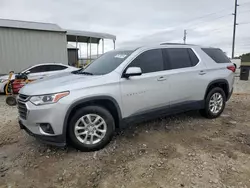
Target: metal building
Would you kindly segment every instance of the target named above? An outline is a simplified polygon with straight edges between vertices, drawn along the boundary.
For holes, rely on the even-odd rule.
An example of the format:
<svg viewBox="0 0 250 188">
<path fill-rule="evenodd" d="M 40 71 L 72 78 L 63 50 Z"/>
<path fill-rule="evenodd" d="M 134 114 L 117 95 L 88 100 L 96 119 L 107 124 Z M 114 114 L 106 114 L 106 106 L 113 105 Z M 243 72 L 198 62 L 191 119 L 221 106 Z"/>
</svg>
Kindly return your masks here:
<svg viewBox="0 0 250 188">
<path fill-rule="evenodd" d="M 108 39 L 113 41 L 115 47 L 116 36 L 110 34 L 85 31 L 81 31 L 67 30 L 60 28 L 57 24 L 43 23 L 22 21 L 12 20 L 0 19 L 0 74 L 6 74 L 10 71 L 19 72 L 24 69 L 36 64 L 43 63 L 58 63 L 69 64 L 68 59 L 67 42 L 76 42 L 76 52 L 77 50 L 78 43 L 87 43 L 87 59 L 92 60 L 91 47 L 92 43 L 98 45 L 96 54 L 99 55 L 98 49 L 100 41 L 102 41 L 102 53 L 104 53 L 104 39 Z M 75 63 L 71 62 L 71 64 L 78 65 L 78 53 L 74 53 L 76 54 Z"/>
<path fill-rule="evenodd" d="M 0 19 L 0 74 L 5 74 L 12 70 L 18 72 L 30 66 L 41 63 L 62 63 L 67 64 L 67 44 L 66 31 L 60 28 L 58 25 L 45 23 L 28 22 L 12 20 L 8 20 Z"/>
<path fill-rule="evenodd" d="M 79 59 L 78 51 L 80 50 L 72 45 L 68 44 L 67 46 L 68 58 L 68 63 L 70 66 L 74 66 L 79 60 L 78 57 Z"/>
</svg>

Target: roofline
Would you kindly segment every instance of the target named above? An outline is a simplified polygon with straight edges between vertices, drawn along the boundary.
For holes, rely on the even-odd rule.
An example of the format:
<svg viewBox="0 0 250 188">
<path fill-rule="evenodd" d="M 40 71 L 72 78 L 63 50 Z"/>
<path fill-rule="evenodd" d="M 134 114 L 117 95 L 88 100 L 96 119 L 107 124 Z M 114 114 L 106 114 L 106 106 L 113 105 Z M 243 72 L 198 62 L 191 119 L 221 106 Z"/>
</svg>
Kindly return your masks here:
<svg viewBox="0 0 250 188">
<path fill-rule="evenodd" d="M 23 22 L 30 23 L 44 24 L 58 25 L 54 23 L 51 23 L 40 22 L 32 21 L 21 20 L 11 19 L 3 19 L 1 18 L 0 20 L 13 21 Z"/>
<path fill-rule="evenodd" d="M 61 29 L 43 29 L 27 27 L 13 26 L 0 25 L 0 29 L 1 28 L 16 29 L 27 30 L 44 31 L 55 32 L 67 33 L 65 32 L 67 31 L 61 28 L 57 24 L 53 23 L 46 23 L 42 22 L 28 21 L 19 20 L 9 19 L 0 19 L 0 21 L 3 20 L 3 21 L 18 22 L 34 24 L 38 24 L 51 25 L 59 27 Z"/>
<path fill-rule="evenodd" d="M 60 30 L 62 31 L 58 30 L 50 30 L 42 29 L 28 28 L 22 28 L 14 27 L 0 26 L 0 28 L 12 29 L 23 30 L 37 31 L 50 32 L 65 33 L 68 31 Z"/>
<path fill-rule="evenodd" d="M 194 44 L 190 44 L 176 43 L 160 43 L 160 45 L 185 45 L 196 46 L 198 46 Z"/>
<path fill-rule="evenodd" d="M 67 30 L 67 35 L 70 36 L 75 36 L 79 37 L 81 36 L 100 39 L 107 39 L 116 40 L 116 36 L 111 34 L 105 33 L 94 32 L 88 31 L 71 30 L 70 30 Z"/>
<path fill-rule="evenodd" d="M 93 32 L 89 31 L 71 30 L 67 30 L 62 28 L 58 25 L 54 23 L 48 23 L 29 21 L 16 20 L 6 19 L 0 19 L 0 28 L 18 29 L 23 30 L 43 31 L 66 33 L 67 36 L 72 37 L 81 37 L 92 38 L 97 40 L 104 39 L 110 39 L 115 41 L 116 40 L 116 36 L 111 34 L 105 33 Z"/>
</svg>

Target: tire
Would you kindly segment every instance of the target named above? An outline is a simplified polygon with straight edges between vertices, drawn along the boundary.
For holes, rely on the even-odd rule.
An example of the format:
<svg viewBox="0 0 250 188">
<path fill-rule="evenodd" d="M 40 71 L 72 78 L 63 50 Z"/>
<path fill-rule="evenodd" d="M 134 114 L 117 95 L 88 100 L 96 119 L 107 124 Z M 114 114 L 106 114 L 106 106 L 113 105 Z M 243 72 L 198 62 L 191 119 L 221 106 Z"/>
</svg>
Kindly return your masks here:
<svg viewBox="0 0 250 188">
<path fill-rule="evenodd" d="M 115 122 L 113 117 L 109 111 L 102 107 L 98 106 L 88 106 L 80 109 L 74 114 L 70 121 L 68 129 L 68 134 L 71 145 L 77 149 L 81 151 L 96 151 L 101 149 L 105 147 L 111 140 L 113 136 L 115 129 Z M 77 136 L 77 133 L 83 135 Z M 104 132 L 99 132 L 99 131 L 103 131 Z M 92 139 L 92 144 L 91 141 L 91 137 Z M 105 134 L 104 130 L 106 130 Z M 96 123 L 94 122 L 97 121 Z"/>
<path fill-rule="evenodd" d="M 226 97 L 225 93 L 223 89 L 219 87 L 215 87 L 210 90 L 205 99 L 205 108 L 201 110 L 200 109 L 200 114 L 205 117 L 209 119 L 213 119 L 219 117 L 222 113 L 224 110 L 226 102 Z M 214 111 L 210 108 L 214 108 L 209 106 L 211 105 L 209 104 L 215 104 L 211 101 L 215 101 L 213 99 L 215 98 L 212 98 L 217 96 L 221 96 L 222 101 L 220 104 L 219 101 L 217 105 L 214 106 L 217 106 Z"/>
<path fill-rule="evenodd" d="M 6 99 L 6 103 L 10 106 L 16 106 L 17 103 L 16 98 L 15 96 L 7 96 Z"/>
</svg>

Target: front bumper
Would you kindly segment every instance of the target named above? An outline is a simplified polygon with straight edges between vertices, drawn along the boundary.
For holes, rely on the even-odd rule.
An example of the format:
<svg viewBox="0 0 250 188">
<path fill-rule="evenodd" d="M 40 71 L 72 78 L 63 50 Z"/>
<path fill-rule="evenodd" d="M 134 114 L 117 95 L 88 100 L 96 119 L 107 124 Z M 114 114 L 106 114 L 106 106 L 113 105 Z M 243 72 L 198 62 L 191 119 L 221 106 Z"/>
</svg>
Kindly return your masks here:
<svg viewBox="0 0 250 188">
<path fill-rule="evenodd" d="M 50 104 L 46 105 L 36 106 L 33 104 L 28 100 L 20 100 L 18 96 L 17 100 L 18 102 L 19 122 L 20 128 L 25 130 L 28 134 L 37 138 L 42 141 L 51 145 L 61 146 L 65 146 L 66 144 L 66 134 L 63 130 L 64 120 L 67 108 L 67 104 L 58 102 L 59 103 L 54 104 Z M 53 131 L 49 133 L 43 130 L 41 126 L 43 124 L 49 124 L 51 128 Z"/>
<path fill-rule="evenodd" d="M 54 145 L 59 147 L 63 147 L 66 146 L 66 140 L 64 135 L 49 136 L 36 134 L 32 133 L 25 125 L 24 126 L 21 120 L 19 120 L 19 124 L 20 128 L 21 129 L 25 130 L 29 135 L 34 137 L 40 140 L 45 143 L 50 145 Z"/>
</svg>

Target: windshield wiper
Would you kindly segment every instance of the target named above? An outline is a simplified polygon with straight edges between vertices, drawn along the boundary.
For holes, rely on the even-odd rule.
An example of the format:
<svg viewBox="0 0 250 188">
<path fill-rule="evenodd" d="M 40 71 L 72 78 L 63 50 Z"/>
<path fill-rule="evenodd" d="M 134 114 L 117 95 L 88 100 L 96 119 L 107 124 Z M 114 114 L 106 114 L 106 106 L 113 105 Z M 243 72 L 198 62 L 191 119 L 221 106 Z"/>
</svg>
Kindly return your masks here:
<svg viewBox="0 0 250 188">
<path fill-rule="evenodd" d="M 80 72 L 79 74 L 92 75 L 93 75 L 93 73 L 87 72 Z"/>
<path fill-rule="evenodd" d="M 95 74 L 88 72 L 82 70 L 84 69 L 79 69 L 81 70 L 77 70 L 70 73 L 75 74 L 80 74 L 89 75 L 93 75 Z"/>
<path fill-rule="evenodd" d="M 87 72 L 83 71 L 85 72 L 78 71 L 77 73 L 76 71 L 76 74 L 80 74 L 89 75 L 93 75 L 93 73 Z"/>
</svg>

